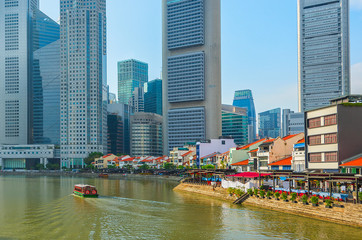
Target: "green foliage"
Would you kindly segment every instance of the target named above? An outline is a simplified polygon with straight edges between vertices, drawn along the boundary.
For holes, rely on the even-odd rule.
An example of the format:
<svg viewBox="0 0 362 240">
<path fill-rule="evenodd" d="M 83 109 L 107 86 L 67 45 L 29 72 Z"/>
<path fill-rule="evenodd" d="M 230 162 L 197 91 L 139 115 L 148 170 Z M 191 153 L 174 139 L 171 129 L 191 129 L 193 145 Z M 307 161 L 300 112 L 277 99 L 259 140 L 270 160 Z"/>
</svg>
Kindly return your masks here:
<svg viewBox="0 0 362 240">
<path fill-rule="evenodd" d="M 332 206 L 333 201 L 329 199 L 326 199 L 325 202 L 326 206 Z"/>
<path fill-rule="evenodd" d="M 283 192 L 281 196 L 283 200 L 287 200 L 288 198 L 288 194 L 285 192 Z"/>
<path fill-rule="evenodd" d="M 59 170 L 60 167 L 59 164 L 54 164 L 48 163 L 46 166 L 47 169 L 52 170 Z"/>
<path fill-rule="evenodd" d="M 146 170 L 150 168 L 147 164 L 143 163 L 145 164 L 142 164 L 139 168 L 139 169 L 144 170 Z"/>
<path fill-rule="evenodd" d="M 252 189 L 248 189 L 247 192 L 251 197 L 253 194 L 253 190 Z"/>
<path fill-rule="evenodd" d="M 87 156 L 84 160 L 84 162 L 86 165 L 90 165 L 93 161 L 94 163 L 95 158 L 99 158 L 99 157 L 103 156 L 103 153 L 99 152 L 93 152 L 89 154 L 88 157 Z"/>
<path fill-rule="evenodd" d="M 358 194 L 359 197 L 359 200 L 362 201 L 362 192 L 359 192 L 359 196 Z"/>
<path fill-rule="evenodd" d="M 297 193 L 293 192 L 292 194 L 291 192 L 291 201 L 296 201 L 297 197 Z"/>
<path fill-rule="evenodd" d="M 109 164 L 108 169 L 115 169 L 117 167 L 114 165 L 110 165 Z"/>
<path fill-rule="evenodd" d="M 239 196 L 239 197 L 245 193 L 240 189 L 236 189 L 235 192 L 235 194 Z"/>
<path fill-rule="evenodd" d="M 35 169 L 38 170 L 44 170 L 45 169 L 43 164 L 39 164 L 41 163 L 37 164 L 36 163 Z"/>
<path fill-rule="evenodd" d="M 230 186 L 227 190 L 229 194 L 233 194 L 235 189 L 231 187 Z"/>
<path fill-rule="evenodd" d="M 176 168 L 179 169 L 184 169 L 184 166 L 180 165 Z"/>
<path fill-rule="evenodd" d="M 266 193 L 266 197 L 270 198 L 273 194 L 271 191 L 267 191 Z"/>
<path fill-rule="evenodd" d="M 307 203 L 308 201 L 308 196 L 307 195 L 303 195 L 302 198 L 301 198 L 303 203 Z"/>
<path fill-rule="evenodd" d="M 280 196 L 280 193 L 279 192 L 275 192 L 274 195 L 274 196 L 277 200 Z"/>
<path fill-rule="evenodd" d="M 175 169 L 177 167 L 171 163 L 166 162 L 165 164 L 164 162 L 163 168 L 167 170 Z"/>
<path fill-rule="evenodd" d="M 264 197 L 265 195 L 265 190 L 261 189 L 263 190 L 260 190 L 260 193 L 259 193 L 261 197 Z"/>
<path fill-rule="evenodd" d="M 341 105 L 346 106 L 357 107 L 361 107 L 362 105 L 362 103 L 341 103 Z"/>
<path fill-rule="evenodd" d="M 211 164 L 207 164 L 209 165 L 202 166 L 202 169 L 215 169 L 215 166 Z"/>
<path fill-rule="evenodd" d="M 255 196 L 258 195 L 258 191 L 259 192 L 257 188 L 254 189 L 254 194 Z"/>
<path fill-rule="evenodd" d="M 311 198 L 311 203 L 316 204 L 318 204 L 319 200 L 318 201 L 318 197 L 314 196 L 312 197 Z"/>
</svg>

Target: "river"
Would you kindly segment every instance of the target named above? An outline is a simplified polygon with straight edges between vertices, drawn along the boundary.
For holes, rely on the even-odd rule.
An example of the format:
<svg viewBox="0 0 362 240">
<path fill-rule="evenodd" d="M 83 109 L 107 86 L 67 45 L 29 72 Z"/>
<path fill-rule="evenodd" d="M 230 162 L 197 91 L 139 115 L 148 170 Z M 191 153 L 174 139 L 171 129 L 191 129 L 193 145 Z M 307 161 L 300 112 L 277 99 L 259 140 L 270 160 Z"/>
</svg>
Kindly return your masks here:
<svg viewBox="0 0 362 240">
<path fill-rule="evenodd" d="M 151 239 L 319 239 L 359 239 L 362 234 L 361 229 L 326 222 L 272 211 L 249 207 L 235 206 L 229 203 L 187 193 L 174 192 L 172 189 L 176 186 L 177 182 L 160 179 L 141 180 L 137 179 L 125 179 L 121 180 L 63 177 L 0 176 L 0 239 Z M 96 186 L 100 194 L 99 199 L 83 199 L 72 195 L 73 186 L 79 183 L 90 184 Z"/>
</svg>

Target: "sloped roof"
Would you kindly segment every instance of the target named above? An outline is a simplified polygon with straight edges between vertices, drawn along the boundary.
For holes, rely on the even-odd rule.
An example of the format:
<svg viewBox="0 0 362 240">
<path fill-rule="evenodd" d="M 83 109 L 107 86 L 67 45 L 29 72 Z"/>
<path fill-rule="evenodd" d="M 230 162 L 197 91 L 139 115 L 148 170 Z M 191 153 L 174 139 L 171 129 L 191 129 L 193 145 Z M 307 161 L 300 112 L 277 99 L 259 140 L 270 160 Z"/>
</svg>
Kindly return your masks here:
<svg viewBox="0 0 362 240">
<path fill-rule="evenodd" d="M 194 151 L 189 151 L 185 153 L 180 156 L 184 157 L 192 153 Z"/>
<path fill-rule="evenodd" d="M 214 153 L 209 154 L 201 158 L 201 159 L 213 157 L 221 153 L 217 152 L 214 152 Z"/>
<path fill-rule="evenodd" d="M 288 135 L 282 138 L 283 140 L 287 140 L 293 137 L 298 135 L 299 134 L 294 134 L 292 135 Z"/>
<path fill-rule="evenodd" d="M 279 160 L 275 162 L 269 164 L 267 165 L 274 166 L 286 166 L 291 165 L 292 156 L 285 158 L 281 160 Z"/>
<path fill-rule="evenodd" d="M 355 156 L 344 161 L 343 162 L 340 166 L 345 167 L 362 167 L 362 153 L 360 154 L 359 154 Z"/>
<path fill-rule="evenodd" d="M 258 143 L 263 141 L 267 139 L 265 138 L 259 140 L 244 146 L 237 148 L 237 150 L 242 150 L 247 149 L 251 146 Z"/>
<path fill-rule="evenodd" d="M 249 151 L 249 153 L 253 152 L 257 152 L 258 151 L 258 147 L 257 149 L 252 149 L 254 150 Z"/>
<path fill-rule="evenodd" d="M 129 158 L 128 158 L 121 160 L 121 162 L 132 161 L 135 159 L 131 157 Z"/>
<path fill-rule="evenodd" d="M 305 143 L 305 138 L 302 139 L 297 142 L 297 144 L 301 143 Z"/>
<path fill-rule="evenodd" d="M 248 159 L 235 163 L 231 164 L 231 166 L 245 166 L 249 164 L 249 159 Z"/>
</svg>

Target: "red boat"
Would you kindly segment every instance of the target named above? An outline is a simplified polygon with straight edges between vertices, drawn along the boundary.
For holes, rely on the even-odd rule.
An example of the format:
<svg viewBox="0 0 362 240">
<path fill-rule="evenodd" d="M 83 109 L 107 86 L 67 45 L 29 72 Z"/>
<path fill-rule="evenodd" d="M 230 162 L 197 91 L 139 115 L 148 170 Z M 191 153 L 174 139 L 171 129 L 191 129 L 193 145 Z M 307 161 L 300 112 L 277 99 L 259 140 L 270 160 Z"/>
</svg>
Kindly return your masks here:
<svg viewBox="0 0 362 240">
<path fill-rule="evenodd" d="M 78 184 L 74 186 L 73 194 L 77 196 L 91 198 L 96 198 L 98 197 L 98 193 L 95 186 L 80 184 Z"/>
</svg>

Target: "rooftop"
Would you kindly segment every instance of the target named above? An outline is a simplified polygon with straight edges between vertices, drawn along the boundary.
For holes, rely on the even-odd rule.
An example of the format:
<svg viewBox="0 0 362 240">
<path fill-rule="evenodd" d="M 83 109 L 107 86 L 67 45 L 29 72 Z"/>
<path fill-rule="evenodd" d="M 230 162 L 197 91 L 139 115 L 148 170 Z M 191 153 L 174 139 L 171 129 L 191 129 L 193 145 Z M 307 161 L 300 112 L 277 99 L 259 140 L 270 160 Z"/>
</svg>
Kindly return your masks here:
<svg viewBox="0 0 362 240">
<path fill-rule="evenodd" d="M 279 160 L 275 162 L 269 164 L 267 165 L 274 166 L 287 166 L 291 165 L 292 156 L 285 158 L 281 160 Z"/>
</svg>

